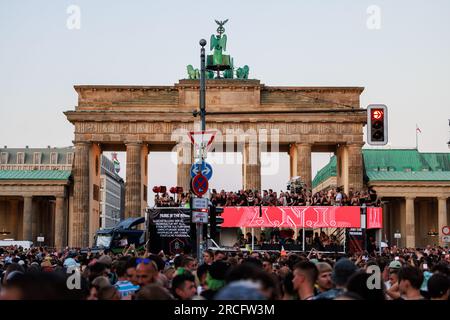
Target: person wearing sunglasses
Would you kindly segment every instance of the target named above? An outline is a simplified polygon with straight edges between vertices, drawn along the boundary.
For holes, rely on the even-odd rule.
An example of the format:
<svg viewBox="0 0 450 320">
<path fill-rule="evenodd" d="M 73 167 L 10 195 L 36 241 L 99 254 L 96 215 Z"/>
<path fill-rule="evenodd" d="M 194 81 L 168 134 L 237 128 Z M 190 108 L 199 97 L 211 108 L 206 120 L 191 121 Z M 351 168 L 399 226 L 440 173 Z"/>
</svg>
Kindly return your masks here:
<svg viewBox="0 0 450 320">
<path fill-rule="evenodd" d="M 136 274 L 139 286 L 142 287 L 144 286 L 155 282 L 158 276 L 158 269 L 156 263 L 152 260 L 148 258 L 140 258 L 136 259 Z"/>
</svg>

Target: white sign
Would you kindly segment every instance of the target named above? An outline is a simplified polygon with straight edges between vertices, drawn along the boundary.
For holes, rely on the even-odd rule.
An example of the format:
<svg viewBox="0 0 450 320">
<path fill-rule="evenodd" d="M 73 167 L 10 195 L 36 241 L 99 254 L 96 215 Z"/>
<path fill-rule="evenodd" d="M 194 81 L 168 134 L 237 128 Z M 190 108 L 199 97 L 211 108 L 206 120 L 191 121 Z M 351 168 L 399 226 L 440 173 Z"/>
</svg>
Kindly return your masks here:
<svg viewBox="0 0 450 320">
<path fill-rule="evenodd" d="M 401 234 L 399 233 L 395 233 L 394 236 L 395 239 L 400 239 L 401 238 Z"/>
<path fill-rule="evenodd" d="M 39 236 L 41 237 L 37 237 L 37 242 L 44 242 L 44 237 L 43 237 Z"/>
<path fill-rule="evenodd" d="M 450 226 L 444 226 L 442 229 L 442 233 L 445 235 L 450 235 Z"/>
<path fill-rule="evenodd" d="M 450 243 L 450 236 L 448 235 L 444 235 L 446 236 L 442 236 L 442 241 L 446 243 Z"/>
<path fill-rule="evenodd" d="M 208 223 L 208 212 L 197 211 L 193 211 L 192 214 L 192 222 L 195 223 Z"/>
<path fill-rule="evenodd" d="M 192 202 L 193 208 L 194 209 L 207 209 L 208 207 L 208 198 L 203 198 L 195 197 Z"/>
</svg>

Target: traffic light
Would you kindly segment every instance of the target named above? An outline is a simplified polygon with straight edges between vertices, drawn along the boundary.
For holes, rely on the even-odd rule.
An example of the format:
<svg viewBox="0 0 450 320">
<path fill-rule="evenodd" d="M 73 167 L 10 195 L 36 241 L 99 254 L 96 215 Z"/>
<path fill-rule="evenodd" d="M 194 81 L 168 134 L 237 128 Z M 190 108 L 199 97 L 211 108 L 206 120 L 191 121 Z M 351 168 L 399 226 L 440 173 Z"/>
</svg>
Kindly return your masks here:
<svg viewBox="0 0 450 320">
<path fill-rule="evenodd" d="M 224 209 L 221 207 L 211 206 L 210 209 L 210 238 L 214 240 L 217 243 L 219 243 L 221 229 L 221 225 L 224 221 L 223 217 L 221 217 L 222 212 L 223 213 Z"/>
<path fill-rule="evenodd" d="M 386 145 L 388 141 L 388 134 L 387 111 L 387 107 L 384 105 L 369 105 L 367 109 L 368 118 L 367 123 L 368 129 L 367 136 L 368 144 L 373 145 Z"/>
</svg>

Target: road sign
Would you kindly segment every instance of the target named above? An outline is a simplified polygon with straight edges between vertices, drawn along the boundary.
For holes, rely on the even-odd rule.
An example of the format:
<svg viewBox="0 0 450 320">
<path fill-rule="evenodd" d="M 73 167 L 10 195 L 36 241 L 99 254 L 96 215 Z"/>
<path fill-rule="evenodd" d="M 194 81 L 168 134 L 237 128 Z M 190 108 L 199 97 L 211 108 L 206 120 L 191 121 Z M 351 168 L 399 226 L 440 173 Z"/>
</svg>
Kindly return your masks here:
<svg viewBox="0 0 450 320">
<path fill-rule="evenodd" d="M 208 199 L 206 198 L 199 198 L 195 197 L 194 199 L 193 197 L 192 205 L 193 209 L 207 209 L 208 207 Z"/>
<path fill-rule="evenodd" d="M 208 190 L 209 185 L 208 183 L 208 179 L 202 174 L 197 174 L 192 180 L 192 189 L 194 193 L 195 194 L 200 197 L 205 194 Z"/>
<path fill-rule="evenodd" d="M 192 222 L 195 223 L 208 223 L 208 212 L 206 211 L 193 211 L 192 214 Z"/>
<path fill-rule="evenodd" d="M 37 238 L 37 242 L 44 242 L 44 240 L 45 238 L 41 236 L 38 236 Z"/>
<path fill-rule="evenodd" d="M 206 131 L 190 132 L 188 134 L 191 141 L 194 146 L 194 157 L 197 159 L 201 158 L 204 159 L 206 158 L 208 150 L 212 147 L 212 143 L 216 134 L 216 131 L 210 130 Z"/>
<path fill-rule="evenodd" d="M 442 242 L 446 243 L 450 243 L 450 235 L 446 235 L 442 236 Z"/>
<path fill-rule="evenodd" d="M 443 228 L 442 226 L 442 231 L 443 235 L 450 235 L 450 226 L 444 226 Z"/>
<path fill-rule="evenodd" d="M 209 180 L 211 179 L 213 172 L 212 166 L 208 163 L 207 162 L 203 162 L 203 167 L 201 171 L 202 174 Z M 192 179 L 193 178 L 197 175 L 200 169 L 202 163 L 201 162 L 197 162 L 192 165 L 190 171 Z"/>
<path fill-rule="evenodd" d="M 400 239 L 401 237 L 401 233 L 395 233 L 394 236 L 395 239 Z"/>
</svg>

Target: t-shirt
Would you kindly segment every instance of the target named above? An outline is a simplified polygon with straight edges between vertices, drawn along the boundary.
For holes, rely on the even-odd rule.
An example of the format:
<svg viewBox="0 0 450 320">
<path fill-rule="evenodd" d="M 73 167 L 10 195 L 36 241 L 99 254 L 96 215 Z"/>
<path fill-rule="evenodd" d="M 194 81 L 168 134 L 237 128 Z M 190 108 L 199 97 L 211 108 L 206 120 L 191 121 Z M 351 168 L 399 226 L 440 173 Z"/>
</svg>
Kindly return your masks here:
<svg viewBox="0 0 450 320">
<path fill-rule="evenodd" d="M 242 195 L 239 196 L 239 199 L 238 204 L 240 204 L 242 206 L 246 206 L 247 204 L 247 198 L 246 196 L 242 194 Z"/>
<path fill-rule="evenodd" d="M 124 281 L 117 281 L 115 285 L 115 286 L 119 292 L 120 296 L 121 296 L 121 300 L 131 300 L 131 295 L 135 293 L 140 287 L 136 285 L 133 285 L 130 281 L 126 280 Z"/>
<path fill-rule="evenodd" d="M 327 291 L 323 292 L 318 295 L 314 297 L 314 300 L 332 300 L 334 299 L 343 293 L 343 290 L 341 289 L 334 288 Z"/>
</svg>

